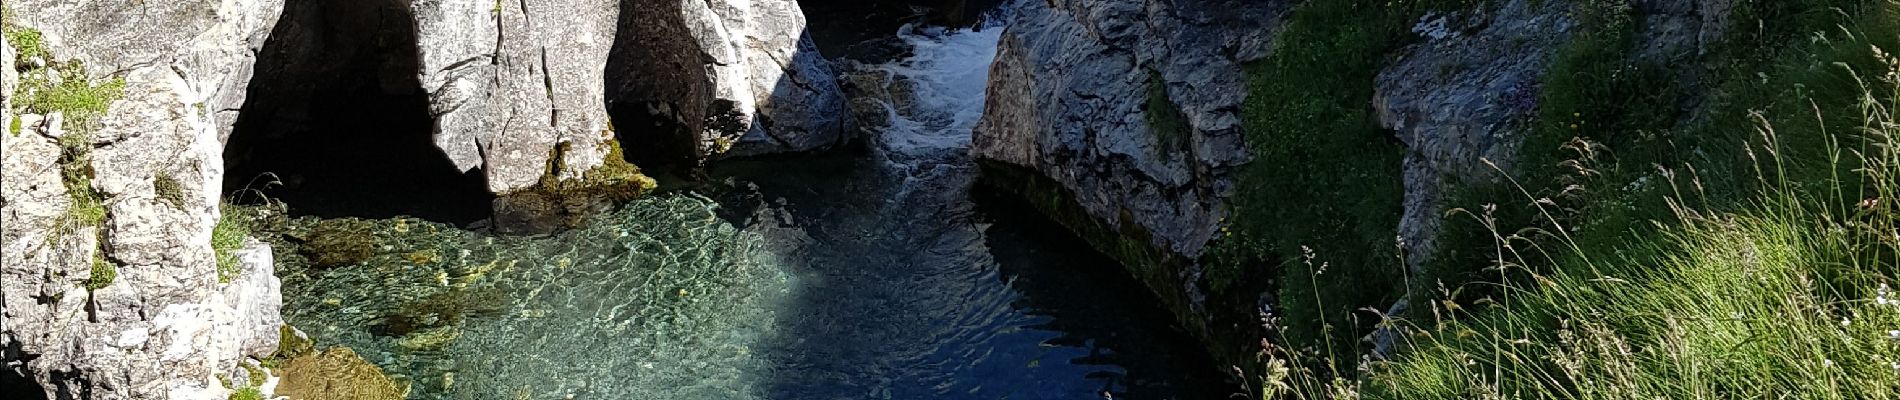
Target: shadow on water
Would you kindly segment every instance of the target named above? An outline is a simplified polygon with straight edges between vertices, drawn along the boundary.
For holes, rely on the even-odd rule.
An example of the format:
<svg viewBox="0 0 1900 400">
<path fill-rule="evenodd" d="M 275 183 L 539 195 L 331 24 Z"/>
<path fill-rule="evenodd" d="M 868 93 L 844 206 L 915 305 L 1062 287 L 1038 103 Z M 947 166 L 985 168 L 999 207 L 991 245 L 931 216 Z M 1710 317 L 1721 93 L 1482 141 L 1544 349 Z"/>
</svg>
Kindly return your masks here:
<svg viewBox="0 0 1900 400">
<path fill-rule="evenodd" d="M 226 167 L 225 192 L 242 192 L 238 199 L 255 200 L 256 193 L 288 203 L 293 213 L 326 217 L 384 218 L 405 215 L 461 225 L 487 217 L 492 200 L 479 169 L 463 173 L 432 142 L 433 116 L 416 74 L 418 59 L 413 19 L 406 3 L 394 0 L 333 1 L 290 0 L 258 56 L 246 100 L 225 150 Z"/>
<path fill-rule="evenodd" d="M 926 188 L 936 193 L 904 193 L 900 178 L 884 174 L 878 161 L 846 152 L 825 155 L 727 162 L 713 169 L 735 188 L 720 196 L 726 219 L 762 236 L 799 285 L 780 310 L 776 331 L 758 347 L 770 368 L 758 377 L 768 398 L 996 399 L 1001 398 L 1072 399 L 1130 398 L 1135 399 L 1222 399 L 1230 386 L 1205 354 L 1121 267 L 1021 203 L 1005 196 L 983 194 L 971 203 L 964 171 L 951 171 L 948 185 Z"/>
</svg>

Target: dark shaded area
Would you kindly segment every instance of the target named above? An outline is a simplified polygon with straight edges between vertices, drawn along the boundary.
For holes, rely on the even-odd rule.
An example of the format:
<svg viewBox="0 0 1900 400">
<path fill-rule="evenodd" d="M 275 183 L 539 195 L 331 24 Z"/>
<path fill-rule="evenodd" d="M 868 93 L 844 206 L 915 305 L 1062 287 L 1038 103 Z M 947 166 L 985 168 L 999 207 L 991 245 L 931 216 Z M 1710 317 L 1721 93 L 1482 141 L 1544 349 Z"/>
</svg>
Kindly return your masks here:
<svg viewBox="0 0 1900 400">
<path fill-rule="evenodd" d="M 0 371 L 0 398 L 28 400 L 47 400 L 45 387 L 33 378 L 36 374 L 30 364 L 31 360 L 38 358 L 38 354 L 25 354 L 21 348 L 21 344 L 17 340 L 7 339 L 5 347 L 0 349 L 5 354 L 0 354 L 0 362 L 12 363 L 17 361 L 20 366 L 11 366 Z"/>
<path fill-rule="evenodd" d="M 466 224 L 488 217 L 492 199 L 480 169 L 461 173 L 432 142 L 433 121 L 427 97 L 416 77 L 418 58 L 413 19 L 406 5 L 394 0 L 353 1 L 291 0 L 259 55 L 247 99 L 225 151 L 227 172 L 224 189 L 240 201 L 258 201 L 260 195 L 286 202 L 294 215 L 383 218 L 405 215 L 454 224 Z"/>
<path fill-rule="evenodd" d="M 1154 297 L 1117 264 L 1014 197 L 984 193 L 971 203 L 964 171 L 908 185 L 879 160 L 849 151 L 816 155 L 776 156 L 721 162 L 711 172 L 725 183 L 725 193 L 714 193 L 722 205 L 722 218 L 766 236 L 770 248 L 797 278 L 800 287 L 781 312 L 776 335 L 753 350 L 771 360 L 767 390 L 771 398 L 1105 399 L 1219 399 L 1237 391 L 1197 342 L 1182 331 Z"/>
<path fill-rule="evenodd" d="M 899 46 L 892 46 L 880 40 L 888 38 L 902 26 L 909 23 L 957 28 L 974 28 L 983 14 L 1001 4 L 1003 0 L 914 0 L 892 1 L 866 0 L 799 0 L 799 6 L 807 17 L 809 33 L 826 58 L 846 58 L 875 62 L 892 58 L 906 50 Z"/>
<path fill-rule="evenodd" d="M 1163 308 L 1146 286 L 1133 279 L 1118 262 L 1096 250 L 1018 196 L 978 186 L 971 192 L 985 221 L 992 224 L 986 231 L 986 241 L 1001 271 L 1000 279 L 1025 296 L 1013 304 L 1027 313 L 1052 317 L 1049 321 L 1031 328 L 1059 332 L 1060 336 L 1047 340 L 1047 344 L 1088 349 L 1088 355 L 1069 359 L 1069 363 L 1120 367 L 1123 371 L 1101 373 L 1088 377 L 1116 390 L 1115 398 L 1140 399 L 1223 399 L 1239 389 L 1194 338 L 1174 323 L 1175 316 Z"/>
<path fill-rule="evenodd" d="M 628 161 L 645 168 L 664 168 L 695 164 L 700 157 L 699 149 L 708 116 L 718 114 L 711 104 L 710 82 L 706 81 L 705 60 L 681 16 L 681 3 L 669 0 L 621 0 L 620 28 L 616 33 L 605 70 L 606 105 Z"/>
</svg>

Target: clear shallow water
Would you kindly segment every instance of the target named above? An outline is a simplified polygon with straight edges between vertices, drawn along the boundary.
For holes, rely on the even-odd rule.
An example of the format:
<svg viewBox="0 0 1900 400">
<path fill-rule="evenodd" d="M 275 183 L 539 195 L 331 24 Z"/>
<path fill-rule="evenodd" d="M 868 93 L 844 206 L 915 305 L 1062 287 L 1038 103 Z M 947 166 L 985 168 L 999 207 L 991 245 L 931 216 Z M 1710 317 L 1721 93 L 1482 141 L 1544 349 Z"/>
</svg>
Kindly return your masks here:
<svg viewBox="0 0 1900 400">
<path fill-rule="evenodd" d="M 376 255 L 363 263 L 325 270 L 311 269 L 292 248 L 280 252 L 289 320 L 325 345 L 346 345 L 411 384 L 415 399 L 1070 399 L 1222 399 L 1232 391 L 1201 349 L 1179 331 L 1147 292 L 1116 265 L 1022 205 L 972 188 L 976 170 L 966 154 L 970 129 L 982 111 L 983 86 L 999 29 L 955 32 L 908 28 L 897 36 L 910 55 L 872 68 L 906 90 L 886 103 L 892 124 L 870 140 L 865 152 L 726 162 L 713 172 L 727 183 L 704 190 L 716 199 L 686 193 L 656 196 L 591 220 L 587 228 L 543 238 L 496 238 L 415 220 L 385 220 L 368 223 Z"/>
</svg>

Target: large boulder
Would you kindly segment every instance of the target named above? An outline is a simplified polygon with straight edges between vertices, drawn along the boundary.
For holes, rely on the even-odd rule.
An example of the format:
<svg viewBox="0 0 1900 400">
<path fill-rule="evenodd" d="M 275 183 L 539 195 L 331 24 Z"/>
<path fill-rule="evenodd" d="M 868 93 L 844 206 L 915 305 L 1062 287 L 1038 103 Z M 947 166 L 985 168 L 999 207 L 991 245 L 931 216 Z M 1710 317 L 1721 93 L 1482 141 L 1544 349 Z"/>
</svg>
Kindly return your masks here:
<svg viewBox="0 0 1900 400">
<path fill-rule="evenodd" d="M 227 393 L 216 377 L 234 372 L 241 356 L 259 356 L 277 340 L 251 326 L 281 320 L 272 296 L 249 294 L 274 290 L 269 264 L 237 268 L 250 276 L 223 283 L 210 237 L 219 217 L 222 136 L 228 132 L 252 74 L 253 56 L 282 8 L 282 1 L 264 0 L 156 2 L 41 0 L 12 0 L 3 4 L 12 17 L 7 30 L 37 32 L 36 57 L 17 91 L 42 91 L 50 85 L 89 82 L 90 105 L 35 104 L 31 96 L 8 96 L 33 113 L 20 115 L 20 130 L 0 142 L 0 193 L 6 200 L 0 228 L 0 291 L 5 292 L 1 334 L 19 350 L 8 353 L 51 398 L 134 399 L 220 399 Z"/>
<path fill-rule="evenodd" d="M 1233 190 L 1233 170 L 1252 159 L 1242 131 L 1240 108 L 1249 94 L 1242 64 L 1266 56 L 1269 38 L 1288 2 L 1232 0 L 1058 0 L 1016 2 L 991 69 L 985 112 L 974 132 L 971 151 L 983 168 L 985 183 L 1017 192 L 1100 249 L 1118 258 L 1172 309 L 1190 331 L 1223 350 L 1245 340 L 1228 336 L 1229 326 L 1216 327 L 1200 285 L 1198 259 L 1215 236 Z"/>
</svg>

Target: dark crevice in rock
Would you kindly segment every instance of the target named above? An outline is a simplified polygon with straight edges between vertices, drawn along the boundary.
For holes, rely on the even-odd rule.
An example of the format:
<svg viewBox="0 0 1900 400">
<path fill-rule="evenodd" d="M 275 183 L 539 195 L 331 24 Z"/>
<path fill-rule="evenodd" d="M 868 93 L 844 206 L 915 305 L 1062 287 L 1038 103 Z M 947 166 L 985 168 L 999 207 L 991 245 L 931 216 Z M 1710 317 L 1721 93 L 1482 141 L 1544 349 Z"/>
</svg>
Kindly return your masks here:
<svg viewBox="0 0 1900 400">
<path fill-rule="evenodd" d="M 432 142 L 433 121 L 428 98 L 418 80 L 418 48 L 412 15 L 404 2 L 390 0 L 339 2 L 312 0 L 291 0 L 259 55 L 244 107 L 225 149 L 227 172 L 223 190 L 240 200 L 257 201 L 260 195 L 286 202 L 297 215 L 382 218 L 404 215 L 462 225 L 487 218 L 492 199 L 479 169 L 462 173 Z"/>
<path fill-rule="evenodd" d="M 0 360 L 17 361 L 21 364 L 0 370 L 0 398 L 31 400 L 47 400 L 47 392 L 43 384 L 32 378 L 40 375 L 33 371 L 32 360 L 39 358 L 38 354 L 24 353 L 20 342 L 9 337 L 6 341 L 4 349 L 4 354 L 0 354 Z"/>
<path fill-rule="evenodd" d="M 664 0 L 621 0 L 620 22 L 605 70 L 606 103 L 620 142 L 624 144 L 626 160 L 644 168 L 662 168 L 674 166 L 689 166 L 702 156 L 699 149 L 712 97 L 706 77 L 705 60 L 684 20 L 680 2 Z"/>
</svg>

